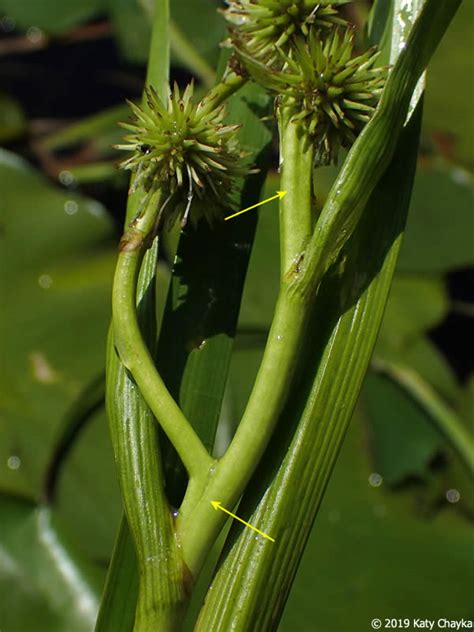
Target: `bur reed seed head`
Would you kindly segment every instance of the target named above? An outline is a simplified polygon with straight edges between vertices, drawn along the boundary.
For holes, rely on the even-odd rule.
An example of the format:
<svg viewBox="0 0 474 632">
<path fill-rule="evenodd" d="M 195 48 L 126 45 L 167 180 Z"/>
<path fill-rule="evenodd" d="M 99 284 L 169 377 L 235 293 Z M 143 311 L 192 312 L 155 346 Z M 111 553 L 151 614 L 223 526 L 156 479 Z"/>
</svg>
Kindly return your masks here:
<svg viewBox="0 0 474 632">
<path fill-rule="evenodd" d="M 211 225 L 214 220 L 222 217 L 234 187 L 234 179 L 248 174 L 243 153 L 238 149 L 237 132 L 240 126 L 224 124 L 225 112 L 223 107 L 203 109 L 203 102 L 195 102 L 193 98 L 193 84 L 188 85 L 183 95 L 176 84 L 165 105 L 151 86 L 146 89 L 144 102 L 141 106 L 131 103 L 132 121 L 121 124 L 129 133 L 117 148 L 131 155 L 120 163 L 121 168 L 131 171 L 134 175 L 132 191 L 143 190 L 142 206 L 147 204 L 152 194 L 160 188 L 163 192 L 162 205 L 159 211 L 159 224 L 169 228 L 179 219 L 185 223 L 189 217 L 194 224 L 203 216 Z"/>
<path fill-rule="evenodd" d="M 337 25 L 346 25 L 346 21 L 339 16 L 337 10 L 326 1 L 302 0 L 227 0 L 228 8 L 223 12 L 229 24 L 229 34 L 232 45 L 261 62 L 272 66 L 281 62 L 279 50 L 289 55 L 295 38 L 299 35 L 307 36 L 310 28 L 325 29 L 330 29 Z M 331 4 L 338 5 L 337 0 Z"/>
<path fill-rule="evenodd" d="M 296 36 L 290 56 L 283 54 L 284 64 L 282 70 L 273 70 L 244 53 L 240 53 L 241 59 L 255 80 L 280 96 L 285 96 L 285 107 L 289 107 L 293 114 L 292 121 L 301 121 L 305 126 L 306 133 L 315 147 L 315 161 L 317 165 L 336 163 L 340 146 L 350 148 L 376 109 L 385 82 L 387 68 L 374 67 L 379 54 L 373 48 L 358 56 L 353 56 L 354 29 L 350 27 L 343 29 L 337 27 L 324 35 L 312 28 L 306 36 Z"/>
</svg>

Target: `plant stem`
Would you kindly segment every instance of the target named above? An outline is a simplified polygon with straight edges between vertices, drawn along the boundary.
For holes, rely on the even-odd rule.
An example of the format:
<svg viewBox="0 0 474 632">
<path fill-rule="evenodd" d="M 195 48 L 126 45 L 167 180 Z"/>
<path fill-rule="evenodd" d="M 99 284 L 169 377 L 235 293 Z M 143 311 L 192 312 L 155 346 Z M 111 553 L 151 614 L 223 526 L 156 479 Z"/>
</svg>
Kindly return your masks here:
<svg viewBox="0 0 474 632">
<path fill-rule="evenodd" d="M 298 258 L 312 233 L 312 224 L 311 207 L 308 203 L 312 196 L 312 173 L 314 153 L 313 145 L 305 133 L 304 126 L 297 122 L 292 122 L 290 109 L 283 102 L 279 112 L 280 148 L 282 163 L 281 191 L 286 191 L 286 195 L 282 200 L 280 206 L 280 214 L 281 274 L 284 275 Z"/>
<path fill-rule="evenodd" d="M 378 109 L 351 149 L 342 169 L 332 188 L 308 246 L 300 274 L 294 277 L 294 291 L 314 293 L 325 273 L 337 259 L 358 223 L 368 200 L 378 181 L 388 166 L 395 150 L 398 137 L 406 122 L 415 87 L 462 0 L 426 0 L 420 15 L 411 31 L 406 44 L 388 78 Z"/>
<path fill-rule="evenodd" d="M 237 502 L 268 444 L 295 377 L 303 338 L 314 297 L 308 296 L 303 297 L 288 290 L 289 279 L 287 274 L 283 274 L 273 321 L 262 362 L 242 420 L 226 453 L 211 472 L 205 487 L 189 488 L 182 506 L 177 525 L 178 531 L 181 536 L 184 559 L 194 576 L 199 572 L 207 552 L 226 518 L 221 512 L 215 512 L 210 503 L 216 499 L 229 509 Z M 282 159 L 284 167 L 284 182 L 289 194 L 283 200 L 289 198 L 281 212 L 284 261 L 297 268 L 297 259 L 305 239 L 309 236 L 311 228 L 311 196 L 312 150 L 305 141 L 304 133 L 293 124 L 284 112 L 281 116 L 286 128 L 282 131 Z"/>
<path fill-rule="evenodd" d="M 420 112 L 405 133 L 391 168 L 380 183 L 365 212 L 355 238 L 348 247 L 346 265 L 342 274 L 325 277 L 318 295 L 318 302 L 311 321 L 314 325 L 305 381 L 292 396 L 274 439 L 247 488 L 239 508 L 239 515 L 276 539 L 275 545 L 257 539 L 246 529 L 233 525 L 194 632 L 226 632 L 229 628 L 267 632 L 276 630 L 310 532 L 342 444 L 377 336 L 396 263 L 416 164 Z M 360 288 L 360 278 L 366 278 L 368 287 Z M 240 605 L 237 612 L 233 606 L 237 601 Z"/>
<path fill-rule="evenodd" d="M 200 113 L 207 114 L 221 105 L 231 96 L 246 84 L 247 78 L 232 71 L 228 67 L 221 80 L 215 87 L 211 89 L 201 102 Z"/>
<path fill-rule="evenodd" d="M 164 103 L 166 102 L 169 83 L 170 55 L 170 15 L 169 0 L 154 0 L 155 4 L 153 19 L 153 23 L 146 77 L 146 84 L 153 86 Z"/>
<path fill-rule="evenodd" d="M 263 359 L 246 409 L 232 442 L 224 455 L 210 473 L 209 480 L 204 488 L 188 489 L 177 523 L 177 527 L 181 540 L 185 562 L 194 577 L 200 571 L 206 555 L 224 522 L 225 515 L 212 509 L 211 501 L 220 501 L 227 508 L 232 508 L 238 500 L 266 448 L 292 385 L 296 371 L 300 348 L 308 319 L 311 303 L 309 299 L 301 300 L 282 286 Z"/>
<path fill-rule="evenodd" d="M 149 351 L 144 342 L 137 319 L 135 298 L 138 276 L 147 240 L 153 231 L 160 194 L 158 193 L 151 201 L 143 216 L 134 220 L 122 239 L 114 280 L 112 299 L 115 344 L 123 364 L 132 374 L 145 400 L 181 458 L 190 478 L 201 478 L 211 466 L 213 461 L 199 438 L 168 391 L 157 371 Z"/>
<path fill-rule="evenodd" d="M 377 358 L 372 363 L 374 370 L 392 380 L 404 390 L 428 415 L 438 430 L 446 439 L 462 460 L 471 474 L 474 474 L 474 436 L 465 428 L 455 412 L 448 407 L 425 380 L 414 370 L 405 366 Z"/>
<path fill-rule="evenodd" d="M 107 402 L 111 432 L 119 473 L 127 519 L 123 520 L 112 560 L 95 632 L 146 632 L 176 629 L 176 623 L 182 616 L 189 593 L 189 579 L 176 541 L 173 522 L 164 490 L 159 449 L 157 443 L 157 425 L 149 408 L 115 352 L 114 321 L 108 345 L 107 380 Z M 132 223 L 127 235 L 136 246 L 128 256 L 135 257 L 132 281 L 124 288 L 130 292 L 126 298 L 117 287 L 116 292 L 131 303 L 131 316 L 141 344 L 145 347 L 138 323 L 140 321 L 145 339 L 152 349 L 156 341 L 155 297 L 154 293 L 157 253 L 157 240 L 145 255 L 139 281 L 138 273 L 145 245 L 143 240 L 150 232 L 150 209 L 146 209 L 144 217 L 134 222 L 143 192 L 138 191 L 128 197 L 126 226 Z M 147 79 L 162 97 L 166 97 L 169 71 L 169 0 L 155 0 L 152 42 Z M 139 582 L 137 582 L 137 564 L 132 553 L 134 548 L 139 569 Z M 130 316 L 126 310 L 123 315 L 126 321 Z M 118 320 L 120 325 L 122 315 L 119 308 Z M 123 263 L 123 256 L 119 254 L 119 264 Z M 140 308 L 137 318 L 136 301 Z"/>
</svg>

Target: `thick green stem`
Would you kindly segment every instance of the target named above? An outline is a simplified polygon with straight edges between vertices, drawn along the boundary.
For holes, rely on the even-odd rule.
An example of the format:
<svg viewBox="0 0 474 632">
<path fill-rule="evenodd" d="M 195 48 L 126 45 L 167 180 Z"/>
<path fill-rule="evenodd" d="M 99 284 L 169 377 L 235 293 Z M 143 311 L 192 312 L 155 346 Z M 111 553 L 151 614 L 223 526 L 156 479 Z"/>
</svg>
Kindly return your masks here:
<svg viewBox="0 0 474 632">
<path fill-rule="evenodd" d="M 282 175 L 280 188 L 287 193 L 280 203 L 281 265 L 281 275 L 285 274 L 298 259 L 312 233 L 312 224 L 311 207 L 308 203 L 312 196 L 312 171 L 314 155 L 313 146 L 305 133 L 304 126 L 299 122 L 292 122 L 290 109 L 283 103 L 279 113 L 280 145 Z"/>
<path fill-rule="evenodd" d="M 200 571 L 206 555 L 222 527 L 225 515 L 212 509 L 211 501 L 220 501 L 226 508 L 232 508 L 238 500 L 267 446 L 291 387 L 296 370 L 301 343 L 309 315 L 310 301 L 303 302 L 283 288 L 276 309 L 263 360 L 243 418 L 227 451 L 215 467 L 211 469 L 209 480 L 204 489 L 188 490 L 177 525 L 183 549 L 183 554 L 186 564 L 194 576 Z"/>
<path fill-rule="evenodd" d="M 225 520 L 224 515 L 212 508 L 211 501 L 221 501 L 225 507 L 231 507 L 237 502 L 266 448 L 295 378 L 301 346 L 314 298 L 308 295 L 304 297 L 288 290 L 292 271 L 298 269 L 298 257 L 305 239 L 309 236 L 311 228 L 311 188 L 312 152 L 299 129 L 282 115 L 285 125 L 283 132 L 282 159 L 284 166 L 284 180 L 289 200 L 281 210 L 282 221 L 281 225 L 284 259 L 291 267 L 290 271 L 285 267 L 273 321 L 262 362 L 242 420 L 226 453 L 210 473 L 209 479 L 204 487 L 189 488 L 182 506 L 177 525 L 182 542 L 184 558 L 193 575 L 198 573 L 206 555 Z"/>
<path fill-rule="evenodd" d="M 308 247 L 301 268 L 301 273 L 294 278 L 295 291 L 313 293 L 319 284 L 324 274 L 335 262 L 356 228 L 368 200 L 378 181 L 388 166 L 395 150 L 398 137 L 406 121 L 416 86 L 432 55 L 462 0 L 427 0 L 388 79 L 378 109 L 353 146 L 331 190 Z"/>
<path fill-rule="evenodd" d="M 425 380 L 413 369 L 380 359 L 375 359 L 372 364 L 373 368 L 378 372 L 388 377 L 401 387 L 422 409 L 426 411 L 438 430 L 443 435 L 465 464 L 471 474 L 474 474 L 474 437 L 463 425 L 454 411 L 447 406 Z"/>
<path fill-rule="evenodd" d="M 220 82 L 213 88 L 209 92 L 204 98 L 201 104 L 200 113 L 207 114 L 224 103 L 231 96 L 246 84 L 247 78 L 227 68 L 227 70 Z"/>
<path fill-rule="evenodd" d="M 165 494 L 157 437 L 157 425 L 149 408 L 116 353 L 113 328 L 109 337 L 107 372 L 107 403 L 112 438 L 118 466 L 126 516 L 122 523 L 110 568 L 95 632 L 150 632 L 154 630 L 173 630 L 183 613 L 189 592 L 189 580 L 175 536 L 173 520 Z M 138 283 L 138 264 L 128 298 L 132 305 L 133 319 L 141 340 L 143 335 L 151 348 L 156 340 L 155 300 L 154 291 L 156 269 L 157 241 L 146 254 Z M 154 5 L 153 33 L 147 79 L 164 99 L 167 91 L 169 67 L 169 0 L 155 0 Z M 135 218 L 143 193 L 139 190 L 128 198 L 126 226 Z M 137 258 L 141 262 L 143 241 L 139 228 L 146 229 L 144 234 L 150 233 L 150 226 L 141 226 L 138 222 L 138 229 L 128 234 L 138 251 Z M 137 576 L 134 549 L 139 569 L 139 579 Z M 137 321 L 136 301 L 140 305 Z M 138 320 L 143 330 L 138 330 Z"/>
<path fill-rule="evenodd" d="M 170 394 L 157 371 L 153 360 L 141 334 L 136 312 L 136 290 L 139 271 L 147 240 L 155 222 L 157 199 L 150 202 L 150 212 L 145 212 L 144 216 L 134 221 L 122 240 L 114 280 L 112 300 L 115 345 L 124 366 L 131 372 L 145 400 L 181 458 L 190 478 L 201 478 L 211 466 L 213 461 L 199 438 Z"/>
</svg>

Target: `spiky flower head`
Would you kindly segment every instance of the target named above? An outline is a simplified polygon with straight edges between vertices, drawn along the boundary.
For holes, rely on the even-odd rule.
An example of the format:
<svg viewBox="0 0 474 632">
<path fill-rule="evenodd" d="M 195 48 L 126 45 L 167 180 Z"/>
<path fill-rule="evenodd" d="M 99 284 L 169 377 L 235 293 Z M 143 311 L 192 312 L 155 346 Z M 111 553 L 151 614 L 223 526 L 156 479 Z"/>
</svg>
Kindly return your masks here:
<svg viewBox="0 0 474 632">
<path fill-rule="evenodd" d="M 255 79 L 268 88 L 288 97 L 284 105 L 291 108 L 294 121 L 299 120 L 305 123 L 306 130 L 315 147 L 315 159 L 317 164 L 326 165 L 337 161 L 339 146 L 350 147 L 371 117 L 375 110 L 384 85 L 387 69 L 374 67 L 378 54 L 373 47 L 361 55 L 353 57 L 354 29 L 350 28 L 342 30 L 337 28 L 323 38 L 312 29 L 307 38 L 297 37 L 291 57 L 285 56 L 285 68 L 281 71 L 270 71 L 267 67 L 244 55 L 246 66 Z"/>
<path fill-rule="evenodd" d="M 144 106 L 129 103 L 133 113 L 132 122 L 120 124 L 131 133 L 124 137 L 125 144 L 117 145 L 118 149 L 131 152 L 130 156 L 119 164 L 121 168 L 132 171 L 135 175 L 132 190 L 142 189 L 144 193 L 142 205 L 146 205 L 152 194 L 160 188 L 163 193 L 159 224 L 171 227 L 179 217 L 184 225 L 189 215 L 194 224 L 203 216 L 210 223 L 222 216 L 233 188 L 235 178 L 248 173 L 243 154 L 239 151 L 236 134 L 239 126 L 224 124 L 225 112 L 223 107 L 211 108 L 203 101 L 197 103 L 193 101 L 193 84 L 188 85 L 182 96 L 176 83 L 165 106 L 152 86 L 146 89 L 146 97 Z"/>
<path fill-rule="evenodd" d="M 310 28 L 324 29 L 346 24 L 345 20 L 339 17 L 337 10 L 325 0 L 226 0 L 228 7 L 223 13 L 230 24 L 230 39 L 236 50 L 240 49 L 257 60 L 268 65 L 273 65 L 281 61 L 280 50 L 289 55 L 295 37 L 301 34 L 307 36 Z M 334 0 L 333 5 L 344 3 L 344 0 L 340 1 Z"/>
</svg>

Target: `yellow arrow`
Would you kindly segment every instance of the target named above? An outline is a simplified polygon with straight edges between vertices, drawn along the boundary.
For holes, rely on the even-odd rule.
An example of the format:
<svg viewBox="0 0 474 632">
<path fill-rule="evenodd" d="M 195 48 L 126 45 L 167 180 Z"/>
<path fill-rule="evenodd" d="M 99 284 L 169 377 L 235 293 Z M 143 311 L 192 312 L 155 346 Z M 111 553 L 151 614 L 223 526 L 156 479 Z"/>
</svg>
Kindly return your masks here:
<svg viewBox="0 0 474 632">
<path fill-rule="evenodd" d="M 226 221 L 230 219 L 234 218 L 248 211 L 265 204 L 274 200 L 283 198 L 287 192 L 285 191 L 277 191 L 277 194 L 267 199 L 238 212 L 224 218 Z"/>
<path fill-rule="evenodd" d="M 240 518 L 223 507 L 222 506 L 221 502 L 217 501 L 210 501 L 215 510 L 220 510 L 226 513 L 234 519 L 239 521 L 249 528 L 253 530 L 262 536 L 275 543 L 275 539 L 266 534 L 250 524 L 246 522 Z"/>
</svg>

